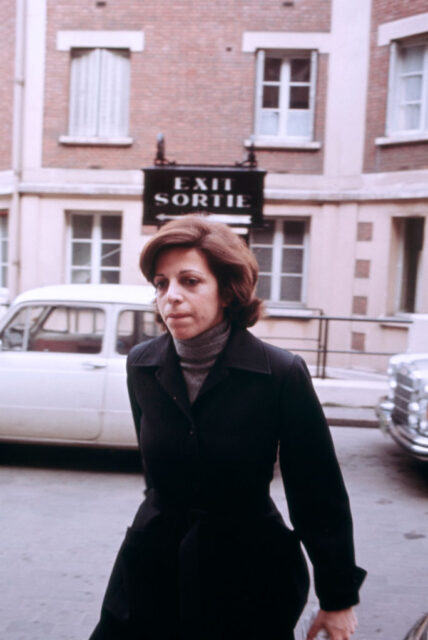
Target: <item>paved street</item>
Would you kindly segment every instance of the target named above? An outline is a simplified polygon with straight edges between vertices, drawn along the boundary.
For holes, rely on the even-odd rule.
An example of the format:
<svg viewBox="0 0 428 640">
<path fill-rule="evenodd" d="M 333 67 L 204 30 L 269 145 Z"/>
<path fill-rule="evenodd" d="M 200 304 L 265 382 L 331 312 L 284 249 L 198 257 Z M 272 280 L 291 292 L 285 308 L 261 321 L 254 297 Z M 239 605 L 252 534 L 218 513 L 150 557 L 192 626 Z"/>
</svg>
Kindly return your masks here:
<svg viewBox="0 0 428 640">
<path fill-rule="evenodd" d="M 143 486 L 135 460 L 127 455 L 76 455 L 75 451 L 58 450 L 48 453 L 42 449 L 2 447 L 0 471 L 0 506 L 2 517 L 0 532 L 0 639 L 5 640 L 86 640 L 97 618 L 101 600 L 116 551 L 139 503 Z M 369 571 L 358 613 L 360 624 L 355 640 L 403 640 L 407 630 L 420 615 L 428 610 L 428 469 L 410 460 L 376 429 L 332 427 L 333 435 L 351 497 L 354 513 L 358 562 Z M 285 510 L 280 477 L 275 477 L 273 495 L 281 509 Z M 308 609 L 315 603 L 312 596 Z"/>
</svg>

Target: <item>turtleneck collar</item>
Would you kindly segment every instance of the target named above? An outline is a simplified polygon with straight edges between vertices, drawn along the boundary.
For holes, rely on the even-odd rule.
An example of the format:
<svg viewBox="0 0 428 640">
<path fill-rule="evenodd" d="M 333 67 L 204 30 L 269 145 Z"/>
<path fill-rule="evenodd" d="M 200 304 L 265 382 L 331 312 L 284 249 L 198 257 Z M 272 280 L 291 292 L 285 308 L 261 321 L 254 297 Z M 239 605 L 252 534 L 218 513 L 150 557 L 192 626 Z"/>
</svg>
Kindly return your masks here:
<svg viewBox="0 0 428 640">
<path fill-rule="evenodd" d="M 191 404 L 195 401 L 202 386 L 217 358 L 225 346 L 231 331 L 231 326 L 227 320 L 224 320 L 205 332 L 187 340 L 181 340 L 173 338 L 175 348 L 180 359 L 180 363 L 187 388 L 189 399 Z"/>
<path fill-rule="evenodd" d="M 185 340 L 173 338 L 174 343 L 177 353 L 181 359 L 197 363 L 215 358 L 223 349 L 229 337 L 231 329 L 229 321 L 225 319 L 201 334 Z"/>
</svg>

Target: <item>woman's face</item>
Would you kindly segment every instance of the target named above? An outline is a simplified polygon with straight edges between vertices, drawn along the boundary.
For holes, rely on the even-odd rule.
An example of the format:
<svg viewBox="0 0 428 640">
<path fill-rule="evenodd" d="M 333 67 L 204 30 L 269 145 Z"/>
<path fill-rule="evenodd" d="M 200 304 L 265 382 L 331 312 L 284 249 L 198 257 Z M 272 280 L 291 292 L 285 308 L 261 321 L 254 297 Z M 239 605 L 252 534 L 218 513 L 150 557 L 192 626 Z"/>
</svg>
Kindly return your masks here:
<svg viewBox="0 0 428 640">
<path fill-rule="evenodd" d="M 217 324 L 223 319 L 225 306 L 220 299 L 217 280 L 210 269 L 204 254 L 196 249 L 174 248 L 165 250 L 159 255 L 155 267 L 154 283 L 156 290 L 157 307 L 165 325 L 173 336 L 178 339 L 188 339 L 203 333 Z"/>
</svg>

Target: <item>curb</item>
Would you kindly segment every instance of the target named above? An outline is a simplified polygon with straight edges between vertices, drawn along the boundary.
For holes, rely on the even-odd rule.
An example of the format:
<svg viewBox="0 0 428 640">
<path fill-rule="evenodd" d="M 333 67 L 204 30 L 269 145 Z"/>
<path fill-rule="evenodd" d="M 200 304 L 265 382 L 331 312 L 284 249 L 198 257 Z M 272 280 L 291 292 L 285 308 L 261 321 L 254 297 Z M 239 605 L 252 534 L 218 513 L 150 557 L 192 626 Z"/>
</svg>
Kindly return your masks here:
<svg viewBox="0 0 428 640">
<path fill-rule="evenodd" d="M 388 384 L 386 380 L 360 379 L 315 379 L 313 381 L 315 389 L 322 406 L 328 422 L 332 426 L 371 428 L 379 428 L 379 423 L 376 413 L 376 408 L 379 402 L 388 392 Z"/>
<path fill-rule="evenodd" d="M 346 418 L 347 419 L 331 418 L 329 419 L 327 415 L 327 421 L 330 426 L 352 427 L 363 428 L 369 428 L 376 429 L 380 427 L 377 421 L 373 420 L 352 419 Z"/>
</svg>

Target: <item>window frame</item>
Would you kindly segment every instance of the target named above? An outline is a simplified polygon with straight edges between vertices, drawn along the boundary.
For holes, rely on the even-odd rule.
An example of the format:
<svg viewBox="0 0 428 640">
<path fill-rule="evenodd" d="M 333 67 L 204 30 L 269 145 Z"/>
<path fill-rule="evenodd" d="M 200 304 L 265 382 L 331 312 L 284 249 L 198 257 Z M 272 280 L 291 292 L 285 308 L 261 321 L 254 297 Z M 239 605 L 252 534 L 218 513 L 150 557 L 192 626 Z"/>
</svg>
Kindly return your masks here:
<svg viewBox="0 0 428 640">
<path fill-rule="evenodd" d="M 266 220 L 274 223 L 273 235 L 271 244 L 258 242 L 253 242 L 250 234 L 250 248 L 272 248 L 272 268 L 270 272 L 260 270 L 259 275 L 270 275 L 270 298 L 263 299 L 267 307 L 272 308 L 302 308 L 306 307 L 307 301 L 307 281 L 309 261 L 309 240 L 310 220 L 306 217 L 293 216 L 293 217 L 269 219 Z M 281 300 L 281 278 L 286 275 L 282 268 L 282 254 L 284 247 L 298 248 L 303 250 L 302 269 L 300 275 L 302 283 L 300 300 Z M 298 222 L 304 224 L 303 235 L 303 243 L 300 245 L 285 245 L 285 224 L 290 222 Z M 297 275 L 299 274 L 288 274 L 290 276 Z"/>
<path fill-rule="evenodd" d="M 0 210 L 0 285 L 0 289 L 7 289 L 8 285 L 9 249 L 9 218 L 7 210 Z"/>
<path fill-rule="evenodd" d="M 254 141 L 257 147 L 266 144 L 273 146 L 287 146 L 299 148 L 320 148 L 320 143 L 314 141 L 318 61 L 318 52 L 314 50 L 291 50 L 257 49 L 256 56 L 255 91 L 254 114 Z M 290 64 L 292 59 L 310 59 L 309 98 L 309 128 L 308 135 L 290 135 L 286 128 L 289 109 L 287 105 L 291 85 L 290 74 Z M 263 111 L 263 88 L 265 83 L 264 74 L 265 62 L 266 58 L 281 58 L 279 110 L 279 133 L 274 135 L 262 134 L 261 129 L 261 118 Z"/>
<path fill-rule="evenodd" d="M 390 52 L 388 86 L 387 114 L 386 121 L 386 136 L 390 138 L 418 139 L 428 137 L 428 38 L 419 36 L 398 41 L 398 40 L 390 42 Z M 421 104 L 420 124 L 419 128 L 407 129 L 400 127 L 400 111 L 401 103 L 400 86 L 401 78 L 404 74 L 402 70 L 404 50 L 420 46 L 424 47 L 422 72 L 422 83 L 420 104 Z"/>
<path fill-rule="evenodd" d="M 72 258 L 74 236 L 73 235 L 73 218 L 80 216 L 92 216 L 92 230 L 90 239 L 79 239 L 84 243 L 90 244 L 91 248 L 91 257 L 89 266 L 85 267 L 90 271 L 90 284 L 100 284 L 103 271 L 117 272 L 119 276 L 118 283 L 121 281 L 122 267 L 123 227 L 123 214 L 119 212 L 97 211 L 67 211 L 67 240 L 66 263 L 66 283 L 73 283 L 72 273 L 76 271 L 84 269 L 85 265 L 73 265 Z M 121 231 L 119 239 L 102 239 L 102 217 L 120 217 Z M 120 244 L 120 258 L 118 267 L 102 266 L 102 246 L 105 244 Z"/>
<path fill-rule="evenodd" d="M 397 231 L 397 257 L 396 270 L 395 293 L 395 313 L 400 315 L 418 313 L 422 290 L 422 279 L 421 274 L 423 255 L 423 250 L 426 220 L 424 217 L 401 217 L 394 220 Z M 411 264 L 410 248 L 407 247 L 411 221 L 420 221 L 423 233 L 420 237 L 420 247 L 417 252 L 415 264 L 416 274 L 415 282 L 412 284 L 407 281 L 407 277 Z M 414 289 L 412 309 L 405 308 L 403 302 L 408 296 L 408 289 L 410 285 Z"/>
</svg>

